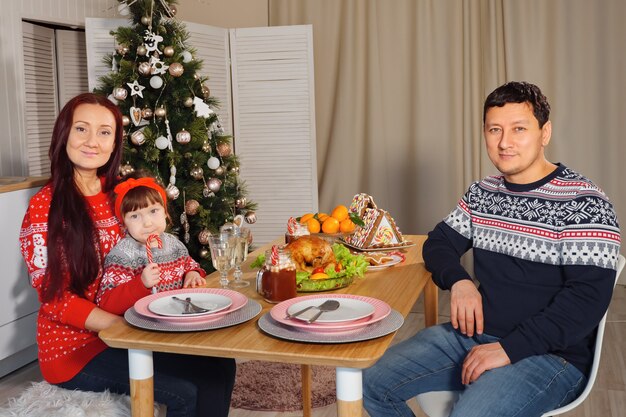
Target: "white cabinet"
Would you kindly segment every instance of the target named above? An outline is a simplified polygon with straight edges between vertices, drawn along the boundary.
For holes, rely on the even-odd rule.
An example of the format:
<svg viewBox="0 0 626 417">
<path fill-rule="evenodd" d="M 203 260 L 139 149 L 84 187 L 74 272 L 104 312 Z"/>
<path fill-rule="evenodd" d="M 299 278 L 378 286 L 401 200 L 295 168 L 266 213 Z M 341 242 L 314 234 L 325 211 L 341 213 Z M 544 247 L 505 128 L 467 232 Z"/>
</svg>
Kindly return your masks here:
<svg viewBox="0 0 626 417">
<path fill-rule="evenodd" d="M 19 232 L 22 220 L 31 196 L 37 192 L 40 187 L 32 188 L 0 193 L 0 268 L 1 272 L 0 277 L 0 377 L 36 359 L 37 355 L 36 340 L 36 323 L 39 304 L 36 291 L 32 288 L 25 264 L 22 258 L 19 248 Z"/>
</svg>

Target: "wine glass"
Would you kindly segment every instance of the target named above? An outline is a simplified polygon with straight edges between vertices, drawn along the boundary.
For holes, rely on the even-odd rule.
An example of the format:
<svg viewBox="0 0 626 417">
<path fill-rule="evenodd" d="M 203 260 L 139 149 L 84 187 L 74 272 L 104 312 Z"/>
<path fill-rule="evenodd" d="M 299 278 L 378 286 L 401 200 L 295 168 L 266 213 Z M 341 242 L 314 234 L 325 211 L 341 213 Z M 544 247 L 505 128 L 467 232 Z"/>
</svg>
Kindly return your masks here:
<svg viewBox="0 0 626 417">
<path fill-rule="evenodd" d="M 235 251 L 235 245 L 233 245 L 226 235 L 221 235 L 217 236 L 211 236 L 209 239 L 209 244 L 213 267 L 220 272 L 220 285 L 224 288 L 228 288 L 229 283 L 228 272 L 234 265 Z"/>
<path fill-rule="evenodd" d="M 243 271 L 242 273 L 241 266 L 246 259 L 248 254 L 248 249 L 250 230 L 248 229 L 239 228 L 232 235 L 235 246 L 234 264 L 235 268 L 234 273 L 234 281 L 230 285 L 235 288 L 241 288 L 250 285 L 250 283 L 242 279 Z"/>
</svg>

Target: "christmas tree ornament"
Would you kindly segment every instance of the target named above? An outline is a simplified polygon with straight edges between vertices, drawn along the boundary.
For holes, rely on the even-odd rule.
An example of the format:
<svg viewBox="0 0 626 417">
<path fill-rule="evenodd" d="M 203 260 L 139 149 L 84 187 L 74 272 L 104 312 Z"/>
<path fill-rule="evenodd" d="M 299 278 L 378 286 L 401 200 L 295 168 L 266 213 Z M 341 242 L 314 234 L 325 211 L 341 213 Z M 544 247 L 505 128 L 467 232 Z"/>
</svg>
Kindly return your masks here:
<svg viewBox="0 0 626 417">
<path fill-rule="evenodd" d="M 143 91 L 145 87 L 139 84 L 137 80 L 135 80 L 131 83 L 127 83 L 131 90 L 131 97 L 136 95 L 142 98 L 143 98 Z"/>
<path fill-rule="evenodd" d="M 200 258 L 204 259 L 208 259 L 209 255 L 210 255 L 210 251 L 204 247 L 203 247 L 199 250 L 198 254 Z"/>
<path fill-rule="evenodd" d="M 220 166 L 220 160 L 217 158 L 213 156 L 209 158 L 207 162 L 207 166 L 211 169 L 215 170 L 216 169 Z"/>
<path fill-rule="evenodd" d="M 176 177 L 175 176 L 177 171 L 175 166 L 173 164 L 170 168 L 170 176 L 169 181 L 170 183 L 175 185 L 176 181 Z M 184 197 L 185 199 L 185 194 Z"/>
<path fill-rule="evenodd" d="M 151 74 L 152 70 L 150 63 L 146 62 L 141 62 L 138 66 L 137 68 L 139 73 L 144 76 L 147 76 Z"/>
<path fill-rule="evenodd" d="M 171 63 L 168 69 L 170 75 L 174 77 L 179 77 L 183 74 L 184 70 L 184 69 L 183 65 L 177 62 L 173 62 L 175 63 Z"/>
<path fill-rule="evenodd" d="M 193 57 L 190 51 L 184 50 L 182 53 L 182 59 L 184 63 L 188 63 L 192 61 Z"/>
<path fill-rule="evenodd" d="M 142 117 L 142 111 L 140 108 L 132 106 L 130 109 L 130 116 L 131 120 L 135 126 L 137 126 L 141 123 Z"/>
<path fill-rule="evenodd" d="M 210 191 L 217 193 L 220 189 L 222 185 L 222 181 L 220 179 L 216 178 L 209 178 L 208 182 L 207 180 L 207 185 Z"/>
<path fill-rule="evenodd" d="M 211 234 L 210 230 L 206 229 L 202 229 L 198 235 L 198 241 L 203 245 L 208 245 L 209 243 L 210 238 L 212 234 Z"/>
<path fill-rule="evenodd" d="M 162 106 L 154 110 L 154 115 L 161 118 L 166 116 L 166 109 Z"/>
<path fill-rule="evenodd" d="M 153 75 L 150 79 L 150 86 L 154 89 L 158 89 L 162 87 L 164 82 L 162 78 L 158 75 Z"/>
<path fill-rule="evenodd" d="M 220 176 L 223 175 L 226 170 L 224 166 L 219 166 L 219 167 L 215 169 L 215 174 Z"/>
<path fill-rule="evenodd" d="M 248 211 L 245 215 L 245 221 L 249 224 L 254 224 L 257 220 L 256 213 L 253 211 Z"/>
<path fill-rule="evenodd" d="M 174 17 L 177 13 L 177 7 L 174 5 L 169 5 L 169 10 L 171 17 Z"/>
<path fill-rule="evenodd" d="M 120 3 L 117 8 L 118 12 L 121 16 L 127 16 L 130 14 L 130 10 L 127 4 L 125 3 Z"/>
<path fill-rule="evenodd" d="M 166 73 L 169 67 L 167 64 L 159 59 L 158 55 L 155 54 L 155 56 L 152 56 L 149 61 L 152 69 L 152 73 L 156 75 L 161 75 Z"/>
<path fill-rule="evenodd" d="M 204 173 L 201 167 L 195 166 L 190 171 L 190 176 L 195 179 L 198 180 L 203 180 L 204 178 Z"/>
<path fill-rule="evenodd" d="M 202 100 L 202 99 L 198 97 L 194 97 L 193 101 L 194 107 L 194 111 L 197 117 L 201 117 L 208 118 L 214 111 L 210 109 L 209 105 Z"/>
<path fill-rule="evenodd" d="M 127 54 L 129 52 L 129 48 L 128 46 L 124 44 L 119 44 L 116 49 L 118 53 L 118 54 L 123 56 Z"/>
<path fill-rule="evenodd" d="M 146 139 L 144 134 L 141 130 L 137 130 L 131 134 L 131 142 L 135 145 L 140 146 L 144 144 Z"/>
<path fill-rule="evenodd" d="M 141 19 L 141 23 L 144 25 L 148 26 L 151 22 L 151 18 L 147 16 L 142 16 Z"/>
<path fill-rule="evenodd" d="M 173 200 L 175 200 L 179 197 L 180 193 L 180 190 L 174 185 L 170 183 L 165 190 L 168 197 L 169 198 Z"/>
<path fill-rule="evenodd" d="M 168 139 L 164 136 L 160 135 L 155 141 L 155 145 L 158 149 L 163 150 L 169 147 L 169 143 Z"/>
<path fill-rule="evenodd" d="M 129 117 L 125 115 L 123 115 L 122 118 L 122 122 L 123 126 L 127 126 L 129 125 L 131 121 Z"/>
<path fill-rule="evenodd" d="M 128 162 L 120 167 L 120 174 L 121 176 L 125 176 L 134 172 L 135 171 L 133 167 Z"/>
<path fill-rule="evenodd" d="M 137 55 L 141 56 L 145 56 L 147 53 L 148 52 L 146 46 L 142 44 L 137 47 Z"/>
<path fill-rule="evenodd" d="M 202 146 L 202 151 L 208 153 L 211 151 L 211 146 L 209 142 L 207 141 L 205 141 Z M 208 164 L 208 161 L 207 162 Z"/>
<path fill-rule="evenodd" d="M 175 51 L 173 47 L 171 46 L 167 46 L 163 49 L 163 53 L 166 57 L 170 57 L 173 56 Z"/>
<path fill-rule="evenodd" d="M 196 200 L 192 199 L 185 201 L 185 213 L 188 215 L 192 216 L 198 213 L 200 206 L 199 202 Z"/>
<path fill-rule="evenodd" d="M 232 150 L 231 145 L 225 142 L 222 142 L 217 145 L 217 150 L 218 154 L 222 157 L 227 157 L 231 155 L 232 154 Z"/>
<path fill-rule="evenodd" d="M 206 183 L 205 184 L 203 190 L 203 196 L 206 198 L 214 197 L 215 195 L 208 187 Z"/>
<path fill-rule="evenodd" d="M 148 107 L 144 107 L 142 111 L 142 116 L 144 119 L 148 119 L 152 118 L 153 114 L 153 110 L 152 109 Z"/>
<path fill-rule="evenodd" d="M 149 53 L 155 51 L 160 54 L 160 52 L 158 49 L 158 44 L 163 41 L 163 37 L 152 32 L 148 30 L 147 29 L 144 33 L 144 43 Z"/>
<path fill-rule="evenodd" d="M 113 91 L 113 97 L 117 100 L 125 100 L 127 96 L 128 92 L 125 88 L 121 87 L 116 87 Z"/>
<path fill-rule="evenodd" d="M 181 130 L 181 131 L 176 134 L 176 141 L 181 144 L 186 144 L 190 142 L 191 140 L 191 135 L 189 132 L 184 129 Z"/>
<path fill-rule="evenodd" d="M 194 98 L 192 97 L 187 97 L 184 101 L 184 106 L 188 108 L 192 106 L 193 106 L 194 102 Z"/>
<path fill-rule="evenodd" d="M 238 172 L 239 174 L 239 167 L 237 166 L 232 166 L 230 169 L 230 171 L 237 174 Z"/>
<path fill-rule="evenodd" d="M 202 93 L 205 98 L 211 97 L 210 96 L 210 90 L 207 86 L 203 85 L 202 86 Z"/>
<path fill-rule="evenodd" d="M 107 97 L 108 100 L 112 103 L 117 106 L 119 104 L 118 100 L 116 100 L 113 95 L 114 94 L 109 94 Z"/>
<path fill-rule="evenodd" d="M 235 207 L 241 209 L 245 207 L 247 202 L 246 198 L 244 197 L 240 197 L 235 200 Z"/>
</svg>

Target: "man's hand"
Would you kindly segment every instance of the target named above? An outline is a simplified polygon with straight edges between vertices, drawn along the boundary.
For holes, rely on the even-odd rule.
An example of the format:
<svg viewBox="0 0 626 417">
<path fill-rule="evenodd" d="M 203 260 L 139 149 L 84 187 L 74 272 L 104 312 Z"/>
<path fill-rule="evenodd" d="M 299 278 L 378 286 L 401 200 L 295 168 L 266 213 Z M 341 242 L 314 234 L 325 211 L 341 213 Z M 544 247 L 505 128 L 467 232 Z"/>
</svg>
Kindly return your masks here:
<svg viewBox="0 0 626 417">
<path fill-rule="evenodd" d="M 206 280 L 205 278 L 200 276 L 200 274 L 196 271 L 190 271 L 185 275 L 183 287 L 185 288 L 190 287 L 194 288 L 196 287 L 205 286 L 206 284 Z"/>
<path fill-rule="evenodd" d="M 148 263 L 142 272 L 141 277 L 142 282 L 146 288 L 151 288 L 159 283 L 160 279 L 160 271 L 159 267 L 157 263 Z"/>
<path fill-rule="evenodd" d="M 474 336 L 474 331 L 479 334 L 482 334 L 484 326 L 482 303 L 482 298 L 475 285 L 471 280 L 464 279 L 455 283 L 451 289 L 451 324 L 456 329 L 460 329 L 461 333 L 470 337 Z"/>
<path fill-rule="evenodd" d="M 468 384 L 474 382 L 486 371 L 492 369 L 508 365 L 512 362 L 511 361 L 499 342 L 495 342 L 476 346 L 471 349 L 464 361 L 462 371 L 462 384 Z"/>
</svg>

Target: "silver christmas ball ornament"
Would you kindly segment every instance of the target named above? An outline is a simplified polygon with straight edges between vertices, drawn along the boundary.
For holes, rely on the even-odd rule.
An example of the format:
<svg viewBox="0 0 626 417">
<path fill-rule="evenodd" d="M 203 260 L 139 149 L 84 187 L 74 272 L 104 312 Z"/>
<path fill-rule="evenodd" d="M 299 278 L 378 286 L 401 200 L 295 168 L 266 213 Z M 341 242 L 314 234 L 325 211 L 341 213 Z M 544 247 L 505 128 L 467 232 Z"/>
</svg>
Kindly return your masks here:
<svg viewBox="0 0 626 417">
<path fill-rule="evenodd" d="M 155 145 L 158 149 L 163 150 L 165 150 L 169 145 L 169 140 L 164 136 L 159 136 L 155 141 Z"/>
<path fill-rule="evenodd" d="M 138 131 L 134 131 L 131 135 L 131 142 L 135 145 L 140 146 L 144 144 L 146 139 L 144 133 L 140 130 L 136 130 Z"/>
<path fill-rule="evenodd" d="M 235 207 L 240 209 L 245 207 L 247 202 L 246 198 L 244 197 L 240 197 L 235 200 Z"/>
<path fill-rule="evenodd" d="M 176 134 L 176 141 L 181 144 L 186 144 L 190 142 L 191 140 L 191 135 L 189 132 L 184 129 L 181 130 L 181 131 Z"/>
<path fill-rule="evenodd" d="M 116 47 L 118 53 L 123 56 L 125 55 L 129 52 L 129 48 L 127 45 L 121 44 Z"/>
<path fill-rule="evenodd" d="M 205 99 L 206 98 L 210 97 L 210 90 L 207 86 L 203 85 L 202 88 L 202 93 Z"/>
<path fill-rule="evenodd" d="M 113 91 L 113 97 L 117 100 L 123 100 L 127 97 L 128 93 L 128 92 L 125 88 L 121 87 L 116 87 Z"/>
<path fill-rule="evenodd" d="M 193 199 L 191 199 L 186 201 L 185 206 L 185 213 L 188 215 L 192 216 L 198 213 L 200 205 L 198 201 Z"/>
<path fill-rule="evenodd" d="M 160 107 L 154 110 L 154 115 L 158 117 L 165 117 L 166 115 L 166 111 L 164 107 Z"/>
<path fill-rule="evenodd" d="M 225 172 L 225 167 L 223 166 L 219 166 L 219 167 L 215 169 L 216 176 L 217 175 L 223 175 Z"/>
<path fill-rule="evenodd" d="M 184 63 L 188 63 L 192 61 L 193 57 L 191 53 L 188 51 L 186 50 L 182 52 L 182 58 Z"/>
<path fill-rule="evenodd" d="M 150 86 L 154 89 L 158 89 L 162 87 L 164 83 L 163 79 L 158 75 L 153 75 L 150 79 L 149 84 L 150 82 Z"/>
<path fill-rule="evenodd" d="M 209 158 L 207 162 L 207 166 L 211 169 L 215 170 L 215 169 L 219 168 L 220 164 L 220 160 L 217 158 L 213 156 Z M 207 145 L 209 145 L 209 149 L 210 151 L 210 146 L 207 141 Z"/>
<path fill-rule="evenodd" d="M 245 215 L 244 217 L 246 222 L 249 224 L 254 224 L 257 220 L 256 213 L 253 211 L 248 211 Z"/>
<path fill-rule="evenodd" d="M 211 192 L 217 193 L 220 189 L 222 185 L 222 181 L 220 179 L 216 178 L 210 178 L 207 182 L 207 186 Z"/>
<path fill-rule="evenodd" d="M 210 251 L 204 247 L 200 249 L 198 253 L 200 258 L 204 259 L 208 259 L 209 255 L 210 255 Z"/>
<path fill-rule="evenodd" d="M 170 57 L 173 56 L 175 51 L 173 47 L 171 46 L 167 46 L 163 49 L 163 53 L 166 57 Z"/>
<path fill-rule="evenodd" d="M 142 16 L 141 18 L 141 22 L 142 24 L 147 26 L 148 25 L 151 23 L 151 18 L 147 16 Z"/>
<path fill-rule="evenodd" d="M 204 175 L 204 173 L 201 167 L 195 166 L 190 171 L 190 176 L 195 179 L 198 180 L 202 180 Z"/>
<path fill-rule="evenodd" d="M 173 76 L 174 77 L 179 77 L 183 74 L 184 70 L 184 69 L 183 65 L 177 62 L 171 63 L 168 69 L 169 74 Z"/>
<path fill-rule="evenodd" d="M 169 198 L 173 200 L 174 200 L 178 198 L 180 194 L 180 190 L 174 185 L 173 184 L 169 184 L 165 190 L 168 197 Z"/>
<path fill-rule="evenodd" d="M 130 118 L 128 116 L 124 115 L 122 117 L 122 122 L 123 126 L 128 126 L 130 123 Z"/>
<path fill-rule="evenodd" d="M 118 13 L 122 16 L 127 16 L 131 13 L 130 12 L 128 5 L 125 3 L 120 3 L 117 7 Z"/>
<path fill-rule="evenodd" d="M 137 55 L 141 56 L 145 56 L 147 53 L 147 49 L 145 45 L 139 45 L 137 48 Z"/>
<path fill-rule="evenodd" d="M 153 114 L 153 110 L 151 108 L 147 107 L 146 107 L 142 109 L 142 116 L 144 119 L 148 119 L 152 118 Z"/>
<path fill-rule="evenodd" d="M 184 106 L 188 108 L 192 107 L 193 105 L 193 101 L 194 101 L 193 97 L 187 97 L 184 101 Z"/>
<path fill-rule="evenodd" d="M 151 74 L 152 70 L 152 69 L 151 65 L 147 62 L 143 62 L 138 65 L 138 72 L 142 75 L 147 76 Z"/>
<path fill-rule="evenodd" d="M 211 236 L 211 232 L 207 229 L 203 229 L 198 235 L 198 239 L 201 244 L 204 245 L 208 245 Z"/>
</svg>

